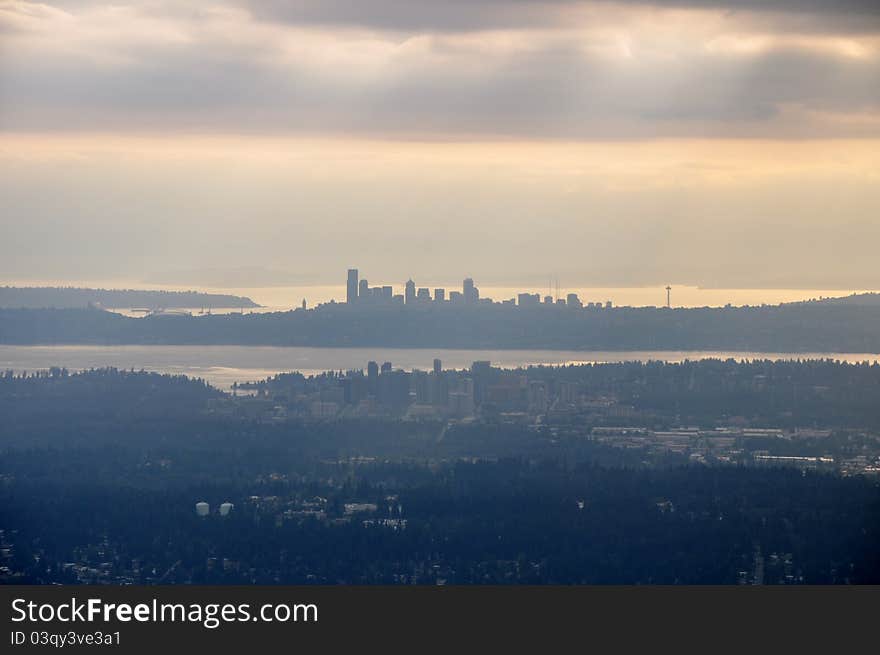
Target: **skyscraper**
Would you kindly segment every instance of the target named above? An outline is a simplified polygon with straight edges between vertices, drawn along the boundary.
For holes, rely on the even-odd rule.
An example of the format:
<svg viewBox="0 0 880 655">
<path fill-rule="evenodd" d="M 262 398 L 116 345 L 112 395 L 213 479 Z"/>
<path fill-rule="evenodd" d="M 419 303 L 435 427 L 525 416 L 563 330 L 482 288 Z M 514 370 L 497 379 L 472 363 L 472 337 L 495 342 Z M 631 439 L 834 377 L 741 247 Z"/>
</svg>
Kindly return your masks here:
<svg viewBox="0 0 880 655">
<path fill-rule="evenodd" d="M 347 286 L 347 291 L 346 302 L 350 305 L 356 302 L 358 295 L 358 269 L 348 269 Z"/>
<path fill-rule="evenodd" d="M 378 395 L 379 367 L 376 361 L 369 361 L 367 367 L 368 376 L 367 377 L 367 386 L 369 394 Z"/>
<path fill-rule="evenodd" d="M 463 298 L 466 303 L 475 303 L 479 297 L 479 290 L 475 286 L 472 278 L 466 278 L 463 282 Z"/>
<path fill-rule="evenodd" d="M 368 282 L 366 279 L 362 279 L 359 281 L 358 292 L 358 298 L 363 301 L 369 300 L 370 291 Z"/>
<path fill-rule="evenodd" d="M 414 282 L 411 278 L 406 282 L 405 289 L 405 300 L 406 304 L 410 304 L 414 302 L 416 297 L 416 287 Z"/>
</svg>

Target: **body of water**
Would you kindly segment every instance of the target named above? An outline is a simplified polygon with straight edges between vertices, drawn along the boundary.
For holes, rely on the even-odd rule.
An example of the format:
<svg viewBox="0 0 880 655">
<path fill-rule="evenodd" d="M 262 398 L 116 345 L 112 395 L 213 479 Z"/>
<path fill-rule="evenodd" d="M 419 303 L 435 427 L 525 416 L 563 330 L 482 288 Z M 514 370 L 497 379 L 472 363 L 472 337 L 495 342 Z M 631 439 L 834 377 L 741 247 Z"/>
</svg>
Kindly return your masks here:
<svg viewBox="0 0 880 655">
<path fill-rule="evenodd" d="M 444 369 L 467 369 L 475 360 L 489 360 L 493 365 L 508 368 L 524 366 L 659 360 L 673 362 L 710 358 L 761 359 L 835 359 L 848 362 L 879 361 L 880 355 L 865 353 L 767 353 L 724 351 L 574 351 L 552 350 L 494 350 L 282 347 L 256 346 L 145 346 L 137 345 L 115 346 L 22 346 L 0 345 L 0 370 L 29 371 L 46 370 L 52 366 L 65 367 L 72 371 L 104 367 L 152 371 L 201 378 L 221 389 L 228 390 L 233 383 L 259 380 L 281 372 L 299 371 L 307 375 L 333 370 L 365 369 L 368 361 L 391 362 L 394 368 L 431 370 L 434 358 L 440 358 Z"/>
</svg>

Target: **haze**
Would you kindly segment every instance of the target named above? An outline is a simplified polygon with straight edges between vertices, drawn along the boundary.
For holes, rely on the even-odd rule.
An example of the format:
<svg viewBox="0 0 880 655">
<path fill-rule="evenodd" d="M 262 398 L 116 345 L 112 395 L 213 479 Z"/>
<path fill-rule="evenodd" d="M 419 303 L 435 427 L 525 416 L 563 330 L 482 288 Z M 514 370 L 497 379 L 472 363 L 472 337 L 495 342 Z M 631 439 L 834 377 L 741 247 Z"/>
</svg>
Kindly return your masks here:
<svg viewBox="0 0 880 655">
<path fill-rule="evenodd" d="M 707 0 L 643 3 L 507 1 L 247 2 L 0 2 L 0 275 L 7 280 L 137 279 L 165 284 L 227 286 L 340 283 L 345 267 L 356 266 L 372 279 L 398 283 L 410 276 L 448 282 L 470 275 L 487 285 L 544 285 L 551 275 L 571 285 L 626 286 L 673 284 L 743 288 L 880 289 L 876 260 L 880 228 L 880 5 L 874 2 L 750 2 L 731 4 Z"/>
</svg>

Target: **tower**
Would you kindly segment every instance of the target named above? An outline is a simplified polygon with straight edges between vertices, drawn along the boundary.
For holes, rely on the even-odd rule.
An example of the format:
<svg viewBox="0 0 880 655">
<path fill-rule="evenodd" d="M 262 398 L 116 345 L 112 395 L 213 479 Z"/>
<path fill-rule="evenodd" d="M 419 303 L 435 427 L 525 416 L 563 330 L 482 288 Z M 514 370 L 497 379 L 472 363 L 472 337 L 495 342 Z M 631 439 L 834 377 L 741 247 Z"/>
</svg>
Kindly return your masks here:
<svg viewBox="0 0 880 655">
<path fill-rule="evenodd" d="M 355 303 L 358 297 L 358 269 L 349 269 L 347 279 L 347 289 L 346 302 L 350 305 Z"/>
<path fill-rule="evenodd" d="M 671 286 L 667 286 L 666 288 L 667 296 L 667 308 L 671 308 Z"/>
<path fill-rule="evenodd" d="M 475 303 L 479 298 L 479 292 L 474 283 L 473 278 L 466 278 L 463 282 L 463 298 L 466 303 Z"/>
<path fill-rule="evenodd" d="M 416 297 L 416 287 L 414 281 L 410 279 L 406 282 L 405 289 L 405 303 L 410 304 L 414 302 Z"/>
</svg>

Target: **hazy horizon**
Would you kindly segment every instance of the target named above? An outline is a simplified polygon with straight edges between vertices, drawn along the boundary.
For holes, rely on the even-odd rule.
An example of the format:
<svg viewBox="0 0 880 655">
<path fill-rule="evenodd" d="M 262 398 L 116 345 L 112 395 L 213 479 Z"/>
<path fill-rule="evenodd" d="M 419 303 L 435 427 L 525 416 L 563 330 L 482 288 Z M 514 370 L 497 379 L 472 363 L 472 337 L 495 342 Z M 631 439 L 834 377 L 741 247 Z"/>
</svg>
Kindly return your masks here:
<svg viewBox="0 0 880 655">
<path fill-rule="evenodd" d="M 138 280 L 159 285 L 246 287 L 337 285 L 346 267 L 357 266 L 370 280 L 455 282 L 468 274 L 485 286 L 539 288 L 558 277 L 567 288 L 673 286 L 742 289 L 879 289 L 880 197 L 880 7 L 870 2 L 639 2 L 516 1 L 339 3 L 335 2 L 128 2 L 3 0 L 0 4 L 0 230 L 0 280 Z"/>
</svg>

